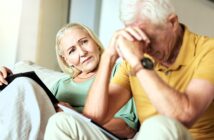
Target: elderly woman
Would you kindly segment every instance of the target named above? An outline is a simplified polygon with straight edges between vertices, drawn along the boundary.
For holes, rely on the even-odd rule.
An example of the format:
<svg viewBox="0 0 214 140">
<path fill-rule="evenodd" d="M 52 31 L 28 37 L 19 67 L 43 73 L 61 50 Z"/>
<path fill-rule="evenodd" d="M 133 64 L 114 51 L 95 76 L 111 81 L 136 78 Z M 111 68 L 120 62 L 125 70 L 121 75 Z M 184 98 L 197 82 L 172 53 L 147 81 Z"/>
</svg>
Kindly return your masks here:
<svg viewBox="0 0 214 140">
<path fill-rule="evenodd" d="M 83 25 L 75 23 L 73 24 L 69 24 L 60 29 L 56 37 L 56 51 L 58 63 L 63 72 L 67 73 L 71 76 L 60 80 L 53 86 L 52 91 L 61 104 L 71 107 L 79 112 L 82 112 L 88 91 L 95 77 L 103 49 L 100 42 L 90 29 Z M 55 114 L 55 110 L 47 96 L 41 88 L 41 87 L 31 80 L 26 78 L 17 78 L 0 93 L 0 104 L 3 100 L 7 100 L 11 106 L 7 107 L 7 111 L 11 112 L 12 117 L 7 118 L 5 107 L 0 107 L 0 118 L 2 122 L 0 122 L 0 132 L 6 132 L 0 135 L 1 139 L 27 139 L 33 140 L 38 139 L 43 139 L 44 130 L 46 126 L 47 122 L 51 115 Z M 130 138 L 135 134 L 137 127 L 138 119 L 135 113 L 135 107 L 133 102 L 131 99 L 111 120 L 104 125 L 104 127 L 120 137 L 126 138 Z M 7 67 L 3 67 L 0 74 L 0 84 L 7 84 L 5 80 L 7 74 L 11 72 Z M 61 112 L 56 114 L 61 119 L 56 121 L 66 121 L 67 114 Z M 115 65 L 112 75 L 113 76 L 118 65 Z M 59 125 L 59 129 L 63 129 L 64 125 Z M 60 137 L 54 137 L 57 139 L 63 139 L 58 135 Z M 2 131 L 6 129 L 8 131 Z"/>
</svg>

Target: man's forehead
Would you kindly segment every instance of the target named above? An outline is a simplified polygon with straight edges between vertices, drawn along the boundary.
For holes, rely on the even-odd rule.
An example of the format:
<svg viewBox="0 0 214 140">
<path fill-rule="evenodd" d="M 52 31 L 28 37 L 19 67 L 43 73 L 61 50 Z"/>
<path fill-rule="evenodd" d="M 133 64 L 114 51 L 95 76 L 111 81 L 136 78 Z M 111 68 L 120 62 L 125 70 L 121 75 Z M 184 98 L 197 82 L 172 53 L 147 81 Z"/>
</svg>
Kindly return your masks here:
<svg viewBox="0 0 214 140">
<path fill-rule="evenodd" d="M 147 26 L 152 23 L 148 20 L 136 20 L 135 22 L 129 23 L 125 23 L 125 27 L 137 27 L 135 26 L 140 27 Z"/>
</svg>

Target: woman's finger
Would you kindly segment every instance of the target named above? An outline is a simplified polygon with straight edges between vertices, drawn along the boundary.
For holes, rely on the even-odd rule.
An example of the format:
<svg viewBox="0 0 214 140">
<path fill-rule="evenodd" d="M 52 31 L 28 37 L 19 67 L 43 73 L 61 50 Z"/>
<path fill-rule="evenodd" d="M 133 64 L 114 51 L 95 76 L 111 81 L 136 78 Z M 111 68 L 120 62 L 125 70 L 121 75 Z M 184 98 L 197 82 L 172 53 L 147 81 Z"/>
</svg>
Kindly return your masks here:
<svg viewBox="0 0 214 140">
<path fill-rule="evenodd" d="M 10 74 L 12 74 L 12 72 L 9 68 L 2 66 L 0 69 L 0 70 L 2 74 L 3 78 L 5 78 Z"/>
<path fill-rule="evenodd" d="M 7 85 L 8 85 L 8 83 L 5 79 L 2 72 L 0 70 L 0 86 L 4 84 Z"/>
</svg>

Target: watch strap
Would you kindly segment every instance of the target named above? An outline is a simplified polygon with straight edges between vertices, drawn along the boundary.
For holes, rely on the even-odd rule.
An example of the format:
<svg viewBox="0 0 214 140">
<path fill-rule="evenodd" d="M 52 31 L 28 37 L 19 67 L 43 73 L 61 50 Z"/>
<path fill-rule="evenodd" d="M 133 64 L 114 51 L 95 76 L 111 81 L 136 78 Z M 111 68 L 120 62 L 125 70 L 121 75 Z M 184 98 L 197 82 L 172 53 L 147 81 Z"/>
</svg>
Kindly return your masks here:
<svg viewBox="0 0 214 140">
<path fill-rule="evenodd" d="M 153 61 L 149 58 L 148 57 L 144 57 L 140 62 L 142 62 L 133 67 L 131 71 L 131 75 L 135 76 L 141 69 L 152 70 L 154 69 L 154 65 Z"/>
</svg>

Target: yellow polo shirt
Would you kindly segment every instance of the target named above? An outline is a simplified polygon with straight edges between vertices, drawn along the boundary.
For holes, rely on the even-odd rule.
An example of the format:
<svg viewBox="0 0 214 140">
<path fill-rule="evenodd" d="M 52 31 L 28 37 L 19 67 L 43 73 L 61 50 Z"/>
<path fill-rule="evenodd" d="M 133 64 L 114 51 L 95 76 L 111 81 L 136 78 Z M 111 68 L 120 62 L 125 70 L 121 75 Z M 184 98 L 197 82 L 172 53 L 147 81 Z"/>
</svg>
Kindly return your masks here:
<svg viewBox="0 0 214 140">
<path fill-rule="evenodd" d="M 182 45 L 178 56 L 174 64 L 167 68 L 158 63 L 155 67 L 155 70 L 160 77 L 168 84 L 172 87 L 181 92 L 181 93 L 185 91 L 188 85 L 191 80 L 196 78 L 208 80 L 210 82 L 214 84 L 214 39 L 209 38 L 204 36 L 200 36 L 190 32 L 186 27 L 185 31 Z M 118 84 L 132 91 L 136 106 L 139 119 L 141 123 L 146 119 L 154 115 L 159 114 L 155 108 L 151 103 L 140 84 L 139 80 L 134 76 L 130 76 L 131 67 L 124 61 L 115 76 L 112 80 L 113 83 Z M 190 130 L 193 136 L 197 140 L 209 140 L 214 139 L 214 101 L 208 108 L 206 112 L 200 117 Z"/>
</svg>

